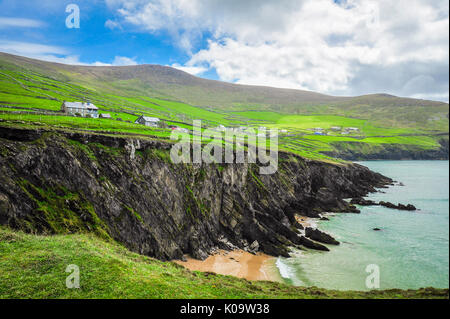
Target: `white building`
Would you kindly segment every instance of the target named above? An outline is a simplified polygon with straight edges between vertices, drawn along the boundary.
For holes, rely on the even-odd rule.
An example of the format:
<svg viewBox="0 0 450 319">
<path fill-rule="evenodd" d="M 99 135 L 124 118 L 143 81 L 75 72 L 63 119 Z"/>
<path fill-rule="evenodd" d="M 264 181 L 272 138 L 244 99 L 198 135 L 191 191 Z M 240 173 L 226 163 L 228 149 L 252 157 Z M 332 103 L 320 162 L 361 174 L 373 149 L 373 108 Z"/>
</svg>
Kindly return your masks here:
<svg viewBox="0 0 450 319">
<path fill-rule="evenodd" d="M 93 118 L 98 118 L 99 116 L 98 112 L 98 108 L 93 104 L 89 102 L 64 102 L 61 107 L 61 111 L 62 111 L 68 114 L 74 115 L 79 114 L 84 117 L 89 116 Z"/>
<path fill-rule="evenodd" d="M 112 114 L 106 113 L 102 113 L 98 116 L 101 118 L 106 119 L 110 119 L 112 118 L 111 115 Z"/>
<path fill-rule="evenodd" d="M 188 134 L 189 132 L 189 130 L 185 128 L 179 127 L 175 128 L 177 129 L 173 129 L 176 131 Z"/>
<path fill-rule="evenodd" d="M 149 117 L 142 115 L 135 121 L 135 124 L 139 124 L 151 127 L 158 127 L 160 120 L 159 118 L 151 117 Z"/>
</svg>

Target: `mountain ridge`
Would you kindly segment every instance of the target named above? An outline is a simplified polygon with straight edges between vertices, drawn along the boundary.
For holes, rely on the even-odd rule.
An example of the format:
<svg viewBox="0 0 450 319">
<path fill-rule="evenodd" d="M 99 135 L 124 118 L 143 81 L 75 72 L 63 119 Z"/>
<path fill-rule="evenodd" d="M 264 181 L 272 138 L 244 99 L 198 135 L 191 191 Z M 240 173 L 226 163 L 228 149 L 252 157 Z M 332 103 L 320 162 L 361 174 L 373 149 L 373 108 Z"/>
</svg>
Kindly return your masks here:
<svg viewBox="0 0 450 319">
<path fill-rule="evenodd" d="M 201 78 L 172 67 L 155 64 L 145 64 L 130 66 L 99 66 L 73 65 L 44 61 L 0 52 L 2 59 L 19 66 L 24 67 L 24 65 L 31 66 L 50 71 L 53 75 L 57 74 L 69 76 L 61 71 L 72 73 L 80 83 L 92 82 L 92 80 L 103 81 L 124 81 L 139 80 L 143 82 L 134 89 L 145 92 L 145 87 L 149 86 L 171 98 L 195 105 L 206 107 L 228 108 L 228 104 L 243 103 L 256 104 L 260 103 L 276 110 L 276 106 L 290 105 L 294 104 L 301 106 L 316 104 L 322 105 L 327 103 L 335 105 L 365 101 L 370 104 L 376 104 L 378 99 L 388 99 L 398 104 L 409 104 L 413 105 L 422 104 L 436 106 L 449 105 L 443 102 L 396 96 L 384 93 L 377 93 L 354 96 L 335 96 L 304 90 L 252 85 L 238 84 Z M 212 103 L 207 97 L 199 98 L 197 92 L 185 93 L 179 86 L 184 86 L 197 91 L 201 87 L 207 93 L 215 93 L 214 98 L 218 102 Z"/>
</svg>

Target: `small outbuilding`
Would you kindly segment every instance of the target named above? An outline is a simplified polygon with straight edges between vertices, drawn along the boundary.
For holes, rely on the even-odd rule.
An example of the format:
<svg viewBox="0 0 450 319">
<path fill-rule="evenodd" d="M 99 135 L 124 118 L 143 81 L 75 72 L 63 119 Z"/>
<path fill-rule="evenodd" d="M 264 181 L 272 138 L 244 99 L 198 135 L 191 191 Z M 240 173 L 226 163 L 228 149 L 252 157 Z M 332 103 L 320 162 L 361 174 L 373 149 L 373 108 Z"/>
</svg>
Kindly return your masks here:
<svg viewBox="0 0 450 319">
<path fill-rule="evenodd" d="M 135 124 L 139 124 L 151 127 L 158 127 L 159 124 L 161 119 L 153 117 L 149 117 L 142 115 L 135 121 Z"/>
<path fill-rule="evenodd" d="M 189 132 L 189 130 L 185 128 L 178 127 L 174 130 L 182 133 L 184 133 L 188 134 Z"/>
<path fill-rule="evenodd" d="M 110 119 L 112 118 L 111 115 L 112 114 L 106 113 L 101 113 L 99 116 L 99 118 L 106 119 Z"/>
</svg>

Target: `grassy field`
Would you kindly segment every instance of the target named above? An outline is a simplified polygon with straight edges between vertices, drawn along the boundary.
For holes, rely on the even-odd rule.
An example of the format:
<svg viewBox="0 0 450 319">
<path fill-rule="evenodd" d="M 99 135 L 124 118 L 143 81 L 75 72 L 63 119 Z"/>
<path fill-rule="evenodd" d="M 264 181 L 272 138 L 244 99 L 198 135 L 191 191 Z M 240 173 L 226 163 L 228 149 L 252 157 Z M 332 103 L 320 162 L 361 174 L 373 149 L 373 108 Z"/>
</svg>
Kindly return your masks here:
<svg viewBox="0 0 450 319">
<path fill-rule="evenodd" d="M 42 128 L 50 130 L 90 131 L 95 133 L 134 136 L 168 141 L 171 131 L 163 128 L 151 128 L 133 123 L 141 115 L 158 117 L 168 124 L 192 129 L 192 120 L 202 120 L 203 126 L 212 127 L 223 125 L 229 127 L 248 126 L 254 128 L 262 126 L 283 131 L 279 137 L 278 145 L 281 150 L 298 154 L 308 158 L 329 161 L 338 161 L 322 153 L 334 151 L 336 143 L 358 142 L 365 147 L 355 147 L 353 143 L 341 144 L 348 148 L 354 147 L 364 152 L 373 152 L 378 146 L 388 144 L 407 149 L 433 150 L 439 148 L 439 140 L 448 130 L 448 104 L 378 95 L 353 98 L 334 98 L 310 92 L 239 86 L 195 78 L 175 70 L 159 66 L 147 66 L 104 68 L 95 68 L 59 65 L 0 54 L 0 126 L 26 128 Z M 212 274 L 192 273 L 173 263 L 159 261 L 132 253 L 114 242 L 100 239 L 91 234 L 62 235 L 45 237 L 25 234 L 0 227 L 0 298 L 417 298 L 448 298 L 448 291 L 429 289 L 410 291 L 339 292 L 312 288 L 298 288 L 271 282 L 254 282 Z M 97 119 L 68 116 L 59 111 L 63 101 L 81 101 L 88 100 L 99 107 L 100 113 L 109 113 L 113 119 Z M 66 289 L 65 284 L 65 267 L 70 264 L 79 265 L 81 270 L 81 289 Z M 344 135 L 345 129 L 353 126 L 359 130 Z M 318 127 L 322 128 L 325 135 L 315 135 Z M 333 130 L 336 125 L 342 129 Z"/>
<path fill-rule="evenodd" d="M 131 133 L 164 137 L 168 138 L 170 135 L 170 131 L 166 129 L 162 129 L 147 127 L 141 125 L 110 119 L 104 119 L 82 118 L 69 116 L 57 115 L 20 114 L 10 114 L 0 114 L 0 117 L 6 121 L 15 122 L 21 124 L 20 122 L 24 123 L 28 123 L 30 127 L 36 126 L 42 126 L 72 129 L 80 129 L 94 131 L 99 131 L 113 133 Z"/>
<path fill-rule="evenodd" d="M 56 112 L 60 110 L 63 101 L 79 101 L 88 100 L 98 106 L 101 113 L 110 113 L 113 118 L 120 118 L 134 121 L 139 115 L 157 116 L 167 120 L 190 122 L 194 119 L 199 119 L 210 125 L 229 124 L 227 119 L 229 115 L 210 111 L 183 103 L 139 96 L 135 97 L 119 96 L 106 93 L 102 93 L 70 83 L 61 82 L 33 72 L 24 70 L 6 70 L 4 65 L 0 70 L 0 105 L 3 111 L 7 111 L 6 107 L 15 108 L 13 110 L 49 112 Z"/>
<path fill-rule="evenodd" d="M 332 152 L 336 143 L 357 142 L 373 145 L 394 144 L 408 150 L 409 146 L 425 150 L 432 150 L 440 147 L 439 141 L 442 137 L 436 134 L 448 133 L 448 104 L 380 95 L 367 96 L 348 99 L 328 97 L 300 91 L 269 89 L 265 90 L 247 87 L 236 87 L 191 77 L 186 74 L 156 66 L 143 66 L 139 68 L 91 68 L 59 65 L 0 54 L 0 119 L 4 120 L 2 125 L 75 129 L 145 135 L 166 138 L 171 134 L 169 130 L 148 128 L 132 123 L 141 115 L 158 117 L 170 124 L 191 129 L 193 120 L 202 120 L 203 126 L 212 127 L 223 125 L 229 127 L 244 126 L 255 127 L 264 126 L 268 128 L 281 130 L 279 145 L 281 149 L 310 158 L 332 160 L 321 152 Z M 101 113 L 109 113 L 113 120 L 85 119 L 65 116 L 59 110 L 63 101 L 79 101 L 88 100 L 98 106 Z M 314 128 L 323 128 L 326 136 L 315 135 Z M 262 103 L 253 102 L 255 92 L 259 92 Z M 357 132 L 343 133 L 347 127 L 359 128 Z M 198 96 L 200 83 L 204 86 L 203 99 Z M 296 102 L 286 99 L 295 95 L 304 99 Z M 276 104 L 269 92 L 279 99 Z M 224 100 L 224 105 L 216 105 L 219 100 Z M 361 148 L 370 151 L 373 147 Z M 342 130 L 331 130 L 337 126 Z"/>
<path fill-rule="evenodd" d="M 251 121 L 258 121 L 254 124 L 263 125 L 271 129 L 285 130 L 288 132 L 280 135 L 280 148 L 309 158 L 320 159 L 327 158 L 320 152 L 326 152 L 333 151 L 333 143 L 346 142 L 358 142 L 371 145 L 390 144 L 398 145 L 406 148 L 409 146 L 425 150 L 431 150 L 439 147 L 438 140 L 443 137 L 434 135 L 440 130 L 426 129 L 422 128 L 394 127 L 384 126 L 365 119 L 359 119 L 341 116 L 327 115 L 288 115 L 272 112 L 264 112 L 253 111 L 251 112 L 237 112 L 235 113 L 246 117 Z M 349 127 L 358 128 L 358 132 L 343 133 Z M 326 135 L 315 135 L 315 129 L 321 128 Z M 341 129 L 333 131 L 332 127 L 340 127 Z M 372 150 L 368 146 L 367 151 Z"/>
<path fill-rule="evenodd" d="M 191 272 L 174 263 L 160 261 L 133 253 L 112 241 L 109 242 L 89 234 L 46 236 L 30 235 L 0 227 L 0 298 L 121 298 L 148 298 L 153 299 L 164 298 L 168 299 L 187 298 L 247 298 L 251 299 L 262 298 L 418 298 L 448 298 L 448 290 L 440 290 L 431 288 L 412 291 L 392 290 L 388 291 L 354 292 L 333 291 L 315 288 L 300 288 L 272 282 L 252 282 L 238 278 L 207 273 Z M 65 272 L 67 265 L 77 265 L 80 270 L 80 289 L 66 289 L 66 279 L 69 274 Z"/>
</svg>

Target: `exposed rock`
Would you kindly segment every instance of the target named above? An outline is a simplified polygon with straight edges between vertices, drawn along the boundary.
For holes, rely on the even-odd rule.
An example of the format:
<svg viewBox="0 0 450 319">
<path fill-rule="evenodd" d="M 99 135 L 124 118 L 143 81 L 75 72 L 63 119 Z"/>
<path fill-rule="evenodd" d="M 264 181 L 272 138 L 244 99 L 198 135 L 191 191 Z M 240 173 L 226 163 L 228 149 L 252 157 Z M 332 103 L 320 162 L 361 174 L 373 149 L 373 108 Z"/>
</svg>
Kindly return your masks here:
<svg viewBox="0 0 450 319">
<path fill-rule="evenodd" d="M 346 211 L 345 212 L 358 214 L 362 212 L 357 208 L 357 207 L 353 205 L 349 205 Z"/>
<path fill-rule="evenodd" d="M 304 226 L 297 221 L 295 221 L 294 224 L 293 224 L 296 229 L 298 229 L 303 230 L 304 228 Z"/>
<path fill-rule="evenodd" d="M 412 211 L 416 211 L 417 209 L 414 205 L 410 204 L 405 205 L 401 204 L 398 204 L 397 207 L 397 209 L 401 210 Z"/>
<path fill-rule="evenodd" d="M 358 164 L 334 164 L 310 160 L 284 153 L 279 153 L 279 171 L 272 175 L 259 175 L 255 164 L 197 165 L 174 165 L 169 160 L 170 143 L 145 138 L 137 139 L 82 133 L 51 132 L 42 130 L 21 130 L 0 127 L 0 224 L 28 232 L 48 234 L 84 232 L 89 231 L 103 237 L 113 238 L 133 251 L 163 260 L 180 259 L 186 254 L 202 260 L 218 249 L 249 249 L 257 241 L 259 251 L 276 256 L 289 256 L 289 246 L 303 245 L 323 250 L 327 248 L 297 234 L 294 215 L 319 216 L 323 212 L 336 212 L 355 211 L 355 207 L 342 200 L 365 196 L 376 188 L 391 183 L 391 180 Z"/>
<path fill-rule="evenodd" d="M 312 228 L 308 226 L 305 230 L 305 236 L 311 239 L 321 243 L 334 245 L 338 245 L 341 244 L 337 241 L 330 235 L 317 229 Z"/>
<path fill-rule="evenodd" d="M 406 205 L 402 204 L 400 204 L 396 205 L 392 203 L 388 202 L 380 201 L 379 204 L 380 205 L 388 208 L 400 210 L 409 211 L 414 211 L 418 209 L 413 205 L 409 204 Z"/>
<path fill-rule="evenodd" d="M 393 209 L 397 209 L 397 206 L 395 204 L 388 202 L 380 201 L 378 205 L 384 206 L 384 207 Z"/>
<path fill-rule="evenodd" d="M 417 209 L 414 205 L 408 204 L 407 205 L 401 204 L 396 205 L 392 203 L 383 201 L 381 201 L 378 203 L 374 201 L 370 200 L 366 200 L 363 198 L 353 198 L 350 202 L 351 204 L 355 204 L 363 206 L 383 206 L 388 208 L 400 210 L 413 211 L 417 210 Z"/>
<path fill-rule="evenodd" d="M 352 204 L 363 206 L 371 206 L 378 205 L 375 201 L 369 200 L 367 200 L 363 198 L 354 198 L 349 202 Z"/>
<path fill-rule="evenodd" d="M 304 247 L 316 250 L 323 251 L 329 251 L 329 249 L 325 246 L 311 240 L 303 236 L 301 236 L 300 241 L 301 245 L 305 246 Z"/>
<path fill-rule="evenodd" d="M 383 144 L 371 145 L 371 149 L 367 149 L 367 143 L 355 141 L 335 142 L 330 144 L 335 149 L 332 151 L 321 152 L 329 156 L 351 161 L 374 160 L 449 160 L 449 144 L 448 133 L 444 134 L 440 134 L 444 137 L 438 141 L 440 145 L 433 149 L 424 149 L 420 146 L 400 144 Z"/>
<path fill-rule="evenodd" d="M 257 252 L 259 249 L 259 244 L 257 240 L 256 240 L 249 246 L 251 247 L 249 247 L 251 251 L 253 251 Z"/>
</svg>

